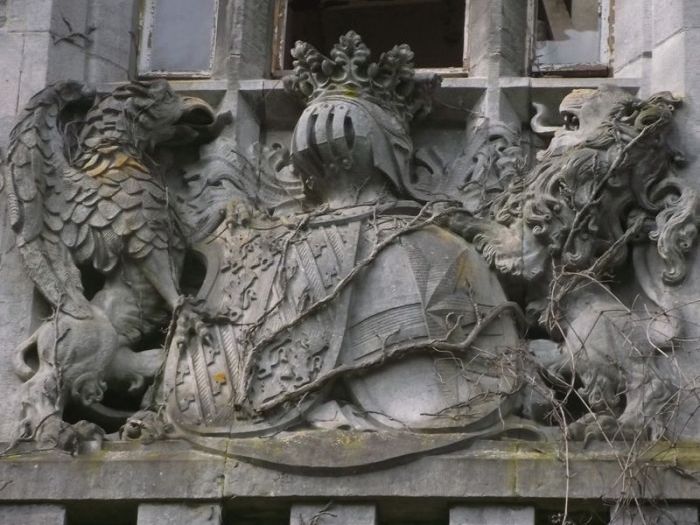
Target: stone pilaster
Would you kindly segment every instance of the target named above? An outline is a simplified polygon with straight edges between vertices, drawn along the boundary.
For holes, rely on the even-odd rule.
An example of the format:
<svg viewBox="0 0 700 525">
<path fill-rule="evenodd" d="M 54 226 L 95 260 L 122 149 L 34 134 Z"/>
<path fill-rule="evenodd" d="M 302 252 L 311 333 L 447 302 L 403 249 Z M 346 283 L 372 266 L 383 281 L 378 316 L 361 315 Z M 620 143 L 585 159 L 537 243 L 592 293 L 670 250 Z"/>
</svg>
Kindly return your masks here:
<svg viewBox="0 0 700 525">
<path fill-rule="evenodd" d="M 3 525 L 66 525 L 66 512 L 64 507 L 59 505 L 38 505 L 29 504 L 25 505 L 0 505 L 0 523 Z"/>
<path fill-rule="evenodd" d="M 181 504 L 149 504 L 140 504 L 138 511 L 138 516 L 137 525 L 221 525 L 221 507 L 217 504 L 199 504 L 195 505 Z"/>
<path fill-rule="evenodd" d="M 304 525 L 308 524 L 323 525 L 376 525 L 377 521 L 376 514 L 376 508 L 374 505 L 352 504 L 324 505 L 302 504 L 292 506 L 290 514 L 290 525 Z"/>
<path fill-rule="evenodd" d="M 535 521 L 534 507 L 489 506 L 460 506 L 450 509 L 449 521 L 449 525 L 534 525 Z"/>
</svg>

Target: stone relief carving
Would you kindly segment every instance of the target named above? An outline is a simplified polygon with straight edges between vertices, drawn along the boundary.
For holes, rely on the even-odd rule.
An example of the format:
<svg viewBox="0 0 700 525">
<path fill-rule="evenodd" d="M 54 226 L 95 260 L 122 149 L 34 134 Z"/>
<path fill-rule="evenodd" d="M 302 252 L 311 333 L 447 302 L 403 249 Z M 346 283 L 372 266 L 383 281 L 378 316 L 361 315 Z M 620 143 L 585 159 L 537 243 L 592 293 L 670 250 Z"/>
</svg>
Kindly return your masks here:
<svg viewBox="0 0 700 525">
<path fill-rule="evenodd" d="M 100 433 L 96 426 L 85 422 L 70 427 L 61 417 L 68 400 L 90 407 L 101 401 L 107 387 L 139 390 L 147 377 L 152 379 L 162 360 L 162 349 L 152 349 L 136 353 L 132 350 L 160 324 L 169 311 L 184 309 L 178 286 L 185 240 L 173 221 L 163 180 L 149 154 L 156 145 L 180 145 L 212 138 L 221 124 L 202 100 L 177 96 L 165 81 L 127 84 L 101 100 L 78 83 L 69 82 L 50 86 L 33 97 L 12 132 L 8 155 L 7 188 L 8 207 L 17 245 L 28 274 L 56 312 L 17 350 L 16 371 L 25 382 L 22 396 L 18 437 L 67 448 L 84 433 Z M 90 270 L 103 276 L 105 284 L 88 300 L 82 278 Z M 89 108 L 78 125 L 69 117 L 83 105 Z M 34 369 L 27 362 L 27 353 L 34 349 L 39 363 Z"/>
<path fill-rule="evenodd" d="M 246 156 L 232 151 L 224 138 L 202 149 L 194 163 L 158 162 L 173 145 L 210 143 L 228 121 L 199 100 L 177 96 L 164 81 L 131 83 L 98 101 L 75 82 L 52 86 L 33 97 L 11 136 L 5 189 L 17 242 L 28 273 L 55 312 L 17 352 L 16 370 L 25 381 L 18 438 L 68 448 L 101 432 L 93 423 L 68 424 L 61 415 L 68 402 L 86 406 L 83 416 L 126 417 L 101 403 L 105 391 L 137 391 L 141 409 L 125 422 L 120 435 L 128 439 L 185 438 L 206 449 L 271 464 L 326 468 L 350 467 L 452 447 L 470 439 L 508 434 L 544 439 L 563 423 L 569 439 L 621 438 L 635 432 L 653 438 L 662 436 L 677 386 L 665 360 L 682 328 L 662 289 L 682 282 L 696 233 L 696 195 L 673 174 L 679 158 L 668 138 L 678 100 L 663 92 L 643 101 L 615 88 L 574 91 L 560 105 L 566 128 L 552 130 L 533 118 L 533 132 L 555 133 L 548 147 L 531 163 L 517 133 L 500 123 L 482 122 L 454 161 L 412 145 L 411 122 L 427 113 L 438 78 L 415 75 L 411 48 L 402 44 L 374 59 L 358 35 L 350 31 L 326 56 L 304 42 L 293 48 L 294 69 L 285 86 L 305 103 L 288 147 L 252 145 Z M 346 429 L 362 445 L 359 457 L 312 458 L 308 444 L 324 447 Z M 148 349 L 149 335 L 166 325 L 169 312 L 172 316 L 165 342 Z M 259 449 L 254 438 L 279 434 L 280 449 Z M 104 281 L 90 298 L 84 281 L 96 271 Z M 200 262 L 200 269 L 183 271 L 185 251 Z M 649 257 L 660 259 L 666 269 L 658 276 Z"/>
<path fill-rule="evenodd" d="M 686 272 L 685 254 L 691 249 L 697 232 L 696 193 L 671 174 L 678 155 L 667 142 L 673 114 L 680 101 L 663 92 L 641 101 L 621 90 L 609 87 L 596 90 L 576 90 L 563 99 L 560 109 L 566 125 L 555 133 L 549 148 L 538 155 L 538 163 L 525 176 L 513 178 L 508 189 L 494 199 L 480 220 L 472 214 L 452 217 L 452 226 L 473 242 L 495 270 L 526 289 L 524 300 L 531 322 L 541 325 L 558 345 L 547 370 L 547 380 L 572 385 L 587 414 L 570 426 L 574 435 L 620 437 L 643 430 L 658 438 L 672 409 L 674 387 L 668 373 L 657 369 L 657 362 L 680 334 L 680 322 L 661 295 L 662 281 L 672 286 L 682 281 Z M 637 276 L 636 305 L 620 300 L 619 269 L 628 261 L 630 250 L 643 252 L 651 241 L 664 264 L 662 275 L 650 275 L 638 252 L 633 265 Z"/>
</svg>

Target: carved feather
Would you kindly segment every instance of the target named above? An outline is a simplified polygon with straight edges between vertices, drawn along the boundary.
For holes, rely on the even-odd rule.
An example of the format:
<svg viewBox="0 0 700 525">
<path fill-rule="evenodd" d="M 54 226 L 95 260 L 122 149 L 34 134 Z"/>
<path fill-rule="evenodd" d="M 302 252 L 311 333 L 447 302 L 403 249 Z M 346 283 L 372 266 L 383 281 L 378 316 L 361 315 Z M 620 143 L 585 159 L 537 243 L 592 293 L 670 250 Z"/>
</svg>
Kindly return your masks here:
<svg viewBox="0 0 700 525">
<path fill-rule="evenodd" d="M 141 160 L 143 153 L 155 143 L 150 136 L 163 125 L 171 125 L 186 110 L 165 82 L 137 83 L 117 88 L 113 94 L 102 99 L 82 116 L 77 143 L 74 136 L 64 135 L 63 116 L 71 103 L 90 104 L 94 100 L 78 82 L 65 82 L 50 86 L 32 98 L 12 132 L 9 151 L 8 200 L 11 209 L 12 225 L 28 273 L 46 299 L 73 316 L 81 318 L 89 316 L 92 309 L 82 292 L 80 265 L 90 264 L 98 271 L 106 274 L 115 270 L 126 257 L 136 262 L 146 258 L 156 250 L 161 258 L 169 258 L 171 249 L 182 244 L 172 226 L 165 185 L 157 174 L 150 172 Z M 176 275 L 162 275 L 170 290 L 176 289 Z"/>
<path fill-rule="evenodd" d="M 73 81 L 51 85 L 31 98 L 11 133 L 8 155 L 9 172 L 7 194 L 12 207 L 11 224 L 16 234 L 18 247 L 30 277 L 47 300 L 73 316 L 82 318 L 90 316 L 90 308 L 83 294 L 79 271 L 74 262 L 66 245 L 56 241 L 53 231 L 57 231 L 61 218 L 58 214 L 66 209 L 63 198 L 66 182 L 63 172 L 71 169 L 64 155 L 64 141 L 56 122 L 58 115 L 68 104 L 92 100 L 92 95 L 80 84 Z M 72 241 L 74 236 L 71 230 L 65 234 Z"/>
</svg>

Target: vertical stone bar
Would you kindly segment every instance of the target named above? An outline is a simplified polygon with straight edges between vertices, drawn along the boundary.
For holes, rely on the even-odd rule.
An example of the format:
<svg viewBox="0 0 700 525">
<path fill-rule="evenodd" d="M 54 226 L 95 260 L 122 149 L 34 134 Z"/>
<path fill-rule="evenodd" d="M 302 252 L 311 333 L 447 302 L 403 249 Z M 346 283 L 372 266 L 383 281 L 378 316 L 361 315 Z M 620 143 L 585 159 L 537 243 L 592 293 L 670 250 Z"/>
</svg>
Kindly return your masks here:
<svg viewBox="0 0 700 525">
<path fill-rule="evenodd" d="M 307 525 L 311 523 L 315 525 L 376 525 L 377 521 L 376 514 L 376 506 L 369 504 L 365 504 L 311 505 L 301 504 L 292 506 L 290 517 L 290 525 Z"/>
<path fill-rule="evenodd" d="M 4 155 L 10 130 L 16 117 L 31 96 L 49 83 L 67 79 L 82 80 L 84 76 L 86 48 L 89 37 L 86 32 L 87 0 L 19 0 L 8 3 L 5 22 L 0 27 L 0 118 L 0 155 Z M 18 344 L 28 337 L 47 313 L 43 303 L 34 292 L 34 285 L 26 275 L 18 253 L 14 246 L 14 237 L 7 220 L 4 200 L 0 200 L 0 342 L 0 395 L 5 401 L 0 408 L 0 442 L 9 440 L 13 437 L 17 424 L 19 380 L 15 375 L 12 366 L 14 351 Z"/>
<path fill-rule="evenodd" d="M 14 1 L 7 4 L 6 21 L 0 29 L 0 157 L 4 156 L 10 132 L 18 112 L 31 95 L 45 85 L 48 66 L 48 48 L 53 2 L 49 0 L 29 0 L 25 2 Z M 14 373 L 11 363 L 16 346 L 30 335 L 34 327 L 36 308 L 33 285 L 25 274 L 18 252 L 14 247 L 14 237 L 7 218 L 5 200 L 0 198 L 0 394 L 4 402 L 0 408 L 0 442 L 12 440 L 17 424 L 17 411 L 16 394 L 21 383 Z"/>
<path fill-rule="evenodd" d="M 652 34 L 653 48 L 651 62 L 650 92 L 668 90 L 683 98 L 684 104 L 679 108 L 675 122 L 677 132 L 674 143 L 688 159 L 687 165 L 677 173 L 696 189 L 700 191 L 700 161 L 698 155 L 700 148 L 700 55 L 697 51 L 700 45 L 700 3 L 695 0 L 651 0 L 653 29 Z M 700 374 L 700 362 L 697 351 L 699 347 L 700 325 L 697 321 L 700 317 L 700 304 L 697 300 L 700 290 L 700 266 L 697 252 L 698 246 L 697 240 L 690 255 L 688 276 L 679 286 L 666 286 L 659 284 L 654 292 L 662 298 L 664 308 L 673 316 L 683 318 L 682 348 L 673 352 L 677 362 L 671 366 L 678 371 L 678 382 L 680 389 L 678 396 L 678 414 L 670 419 L 671 439 L 697 439 L 700 435 L 700 413 L 697 409 L 697 397 L 698 389 L 695 378 Z M 657 273 L 658 269 L 652 268 L 651 273 Z"/>
<path fill-rule="evenodd" d="M 136 44 L 134 34 L 137 16 L 137 0 L 93 0 L 90 4 L 88 20 L 88 28 L 92 31 L 90 36 L 92 40 L 86 66 L 86 78 L 91 83 L 127 81 L 133 68 Z"/>
<path fill-rule="evenodd" d="M 610 525 L 644 525 L 648 524 L 661 525 L 698 525 L 698 511 L 695 506 L 683 505 L 674 505 L 672 506 L 634 506 L 622 508 L 612 514 Z"/>
<path fill-rule="evenodd" d="M 535 521 L 535 512 L 533 507 L 492 506 L 462 506 L 450 508 L 449 525 L 534 525 Z"/>
<path fill-rule="evenodd" d="M 57 505 L 0 505 L 0 523 L 3 525 L 66 525 L 66 513 L 64 507 Z"/>
<path fill-rule="evenodd" d="M 612 55 L 612 64 L 615 77 L 628 78 L 640 78 L 644 84 L 648 84 L 651 69 L 652 45 L 652 26 L 651 3 L 637 0 L 615 0 L 615 17 L 613 30 L 614 38 L 614 51 Z M 642 95 L 647 95 L 646 90 L 642 89 Z"/>
<path fill-rule="evenodd" d="M 139 505 L 137 525 L 221 525 L 221 506 L 217 504 L 199 504 L 195 505 L 179 504 L 152 504 L 148 503 Z"/>
</svg>

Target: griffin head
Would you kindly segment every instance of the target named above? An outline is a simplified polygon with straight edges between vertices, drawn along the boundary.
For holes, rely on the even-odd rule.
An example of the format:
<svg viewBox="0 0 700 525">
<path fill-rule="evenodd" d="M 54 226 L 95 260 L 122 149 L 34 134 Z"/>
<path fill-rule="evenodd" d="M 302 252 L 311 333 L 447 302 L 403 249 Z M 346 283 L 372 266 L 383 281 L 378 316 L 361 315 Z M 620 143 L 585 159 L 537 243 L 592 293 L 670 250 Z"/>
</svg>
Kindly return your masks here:
<svg viewBox="0 0 700 525">
<path fill-rule="evenodd" d="M 87 114 L 84 127 L 80 136 L 80 142 L 85 150 L 109 144 L 118 144 L 129 149 L 132 153 L 149 151 L 159 145 L 176 146 L 206 142 L 216 136 L 223 126 L 229 122 L 230 118 L 229 114 L 216 117 L 212 108 L 205 102 L 198 98 L 178 95 L 164 79 L 144 82 L 135 82 L 119 87 L 93 107 Z"/>
</svg>

